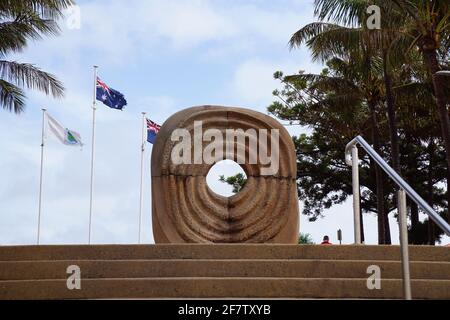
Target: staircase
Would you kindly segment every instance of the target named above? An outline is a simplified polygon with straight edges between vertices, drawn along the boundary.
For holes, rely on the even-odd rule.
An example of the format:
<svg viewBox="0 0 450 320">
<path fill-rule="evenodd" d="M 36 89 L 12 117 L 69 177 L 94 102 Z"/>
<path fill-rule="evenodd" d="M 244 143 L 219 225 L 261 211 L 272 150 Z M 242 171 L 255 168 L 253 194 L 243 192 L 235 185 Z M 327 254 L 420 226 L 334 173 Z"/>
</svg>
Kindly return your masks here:
<svg viewBox="0 0 450 320">
<path fill-rule="evenodd" d="M 402 299 L 403 295 L 400 256 L 400 248 L 395 246 L 310 246 L 288 245 L 193 245 L 121 246 L 106 245 L 102 246 L 50 246 L 28 247 L 0 247 L 0 299 L 126 299 L 130 298 L 145 299 L 174 298 L 265 298 L 394 299 Z M 450 299 L 450 248 L 438 247 L 412 247 L 410 249 L 413 299 Z M 367 285 L 367 267 L 377 265 L 381 270 L 381 290 L 368 290 Z M 81 290 L 68 290 L 66 284 L 68 276 L 67 267 L 77 265 L 81 270 Z"/>
</svg>

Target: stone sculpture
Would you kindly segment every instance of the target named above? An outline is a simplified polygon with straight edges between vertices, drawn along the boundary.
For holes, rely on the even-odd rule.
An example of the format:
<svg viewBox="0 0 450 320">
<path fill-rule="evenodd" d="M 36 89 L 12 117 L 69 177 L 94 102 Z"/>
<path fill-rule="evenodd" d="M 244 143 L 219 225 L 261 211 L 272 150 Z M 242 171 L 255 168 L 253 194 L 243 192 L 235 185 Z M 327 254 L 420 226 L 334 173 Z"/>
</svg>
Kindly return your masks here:
<svg viewBox="0 0 450 320">
<path fill-rule="evenodd" d="M 284 243 L 288 244 L 297 243 L 299 231 L 299 212 L 296 180 L 297 172 L 295 149 L 290 135 L 281 124 L 269 116 L 247 109 L 216 106 L 201 106 L 187 109 L 177 113 L 167 120 L 162 127 L 154 146 L 152 156 L 152 213 L 154 237 L 156 243 Z M 243 190 L 233 197 L 227 198 L 216 194 L 207 187 L 206 177 L 214 163 L 226 159 L 238 161 L 246 173 L 248 180 Z M 223 152 L 218 152 L 218 148 L 211 153 L 214 158 L 209 164 L 201 152 L 211 152 L 211 144 L 220 138 L 220 133 L 224 137 Z M 249 132 L 258 133 L 258 156 L 265 153 L 270 157 L 264 160 L 257 158 L 255 163 L 254 141 L 244 134 Z M 275 169 L 272 173 L 266 160 L 275 160 L 279 163 L 271 166 Z M 276 135 L 262 136 L 263 132 L 278 133 L 278 141 Z M 189 144 L 188 148 L 180 149 L 182 139 L 185 146 Z M 245 158 L 239 157 L 239 151 L 245 152 Z M 227 134 L 234 131 L 238 133 L 234 137 Z M 262 142 L 264 137 L 268 142 L 265 146 Z M 182 164 L 180 158 L 185 160 Z"/>
</svg>

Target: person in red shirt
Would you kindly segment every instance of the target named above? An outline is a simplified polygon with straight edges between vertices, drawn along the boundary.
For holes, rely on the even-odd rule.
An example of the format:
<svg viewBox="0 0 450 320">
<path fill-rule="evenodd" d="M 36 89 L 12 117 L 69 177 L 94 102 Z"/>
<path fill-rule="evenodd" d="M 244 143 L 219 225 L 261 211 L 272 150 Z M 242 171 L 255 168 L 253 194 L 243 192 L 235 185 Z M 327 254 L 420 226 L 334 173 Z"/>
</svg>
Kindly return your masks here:
<svg viewBox="0 0 450 320">
<path fill-rule="evenodd" d="M 332 245 L 332 243 L 330 241 L 329 236 L 325 236 L 322 243 L 320 244 L 323 245 Z"/>
</svg>

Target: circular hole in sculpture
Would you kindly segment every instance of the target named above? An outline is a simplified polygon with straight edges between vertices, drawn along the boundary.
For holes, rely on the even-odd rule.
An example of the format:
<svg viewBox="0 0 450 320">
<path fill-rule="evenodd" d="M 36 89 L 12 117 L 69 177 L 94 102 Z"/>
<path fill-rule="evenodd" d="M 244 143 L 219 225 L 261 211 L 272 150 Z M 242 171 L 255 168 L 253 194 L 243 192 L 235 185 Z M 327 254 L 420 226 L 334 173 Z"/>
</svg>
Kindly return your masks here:
<svg viewBox="0 0 450 320">
<path fill-rule="evenodd" d="M 207 176 L 207 184 L 210 189 L 217 194 L 226 197 L 231 197 L 235 195 L 241 191 L 244 187 L 247 180 L 247 176 L 245 172 L 241 166 L 235 162 L 231 160 L 224 160 L 215 164 L 210 170 Z"/>
</svg>

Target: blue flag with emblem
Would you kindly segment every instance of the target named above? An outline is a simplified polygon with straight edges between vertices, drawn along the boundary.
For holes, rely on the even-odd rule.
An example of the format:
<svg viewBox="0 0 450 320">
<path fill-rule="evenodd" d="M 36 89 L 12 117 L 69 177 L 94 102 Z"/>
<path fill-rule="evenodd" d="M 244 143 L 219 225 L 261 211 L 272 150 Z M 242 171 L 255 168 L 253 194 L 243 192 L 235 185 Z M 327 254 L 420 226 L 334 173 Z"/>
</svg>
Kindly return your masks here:
<svg viewBox="0 0 450 320">
<path fill-rule="evenodd" d="M 118 91 L 111 88 L 107 86 L 104 82 L 97 78 L 96 91 L 96 99 L 102 102 L 107 106 L 113 109 L 119 110 L 123 110 L 124 106 L 126 106 L 127 102 L 123 94 Z"/>
</svg>

